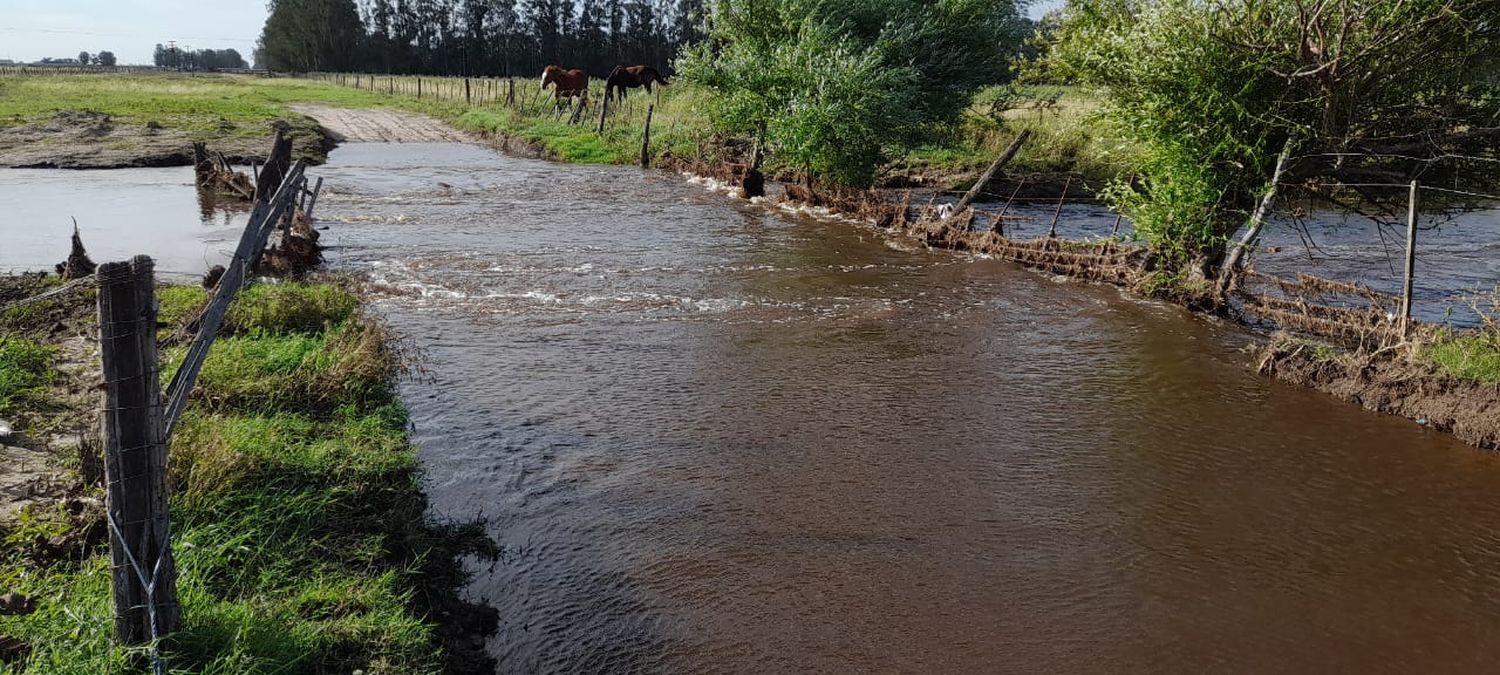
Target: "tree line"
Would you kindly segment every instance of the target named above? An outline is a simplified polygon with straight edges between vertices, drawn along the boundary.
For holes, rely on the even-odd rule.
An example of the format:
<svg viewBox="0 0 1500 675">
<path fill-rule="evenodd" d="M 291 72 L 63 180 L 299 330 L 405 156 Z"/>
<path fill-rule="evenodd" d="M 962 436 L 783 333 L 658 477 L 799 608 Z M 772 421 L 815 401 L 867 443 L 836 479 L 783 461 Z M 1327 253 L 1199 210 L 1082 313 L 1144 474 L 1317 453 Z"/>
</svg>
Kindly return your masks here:
<svg viewBox="0 0 1500 675">
<path fill-rule="evenodd" d="M 619 64 L 646 64 L 667 70 L 681 47 L 700 40 L 705 32 L 705 0 L 359 0 L 270 0 L 268 17 L 255 54 L 257 67 L 286 71 L 330 71 L 483 76 L 536 75 L 547 63 L 582 68 L 599 78 Z"/>
<path fill-rule="evenodd" d="M 156 67 L 180 70 L 246 69 L 249 65 L 238 51 L 232 48 L 223 50 L 209 49 L 190 50 L 156 43 L 153 55 L 153 62 Z"/>
</svg>

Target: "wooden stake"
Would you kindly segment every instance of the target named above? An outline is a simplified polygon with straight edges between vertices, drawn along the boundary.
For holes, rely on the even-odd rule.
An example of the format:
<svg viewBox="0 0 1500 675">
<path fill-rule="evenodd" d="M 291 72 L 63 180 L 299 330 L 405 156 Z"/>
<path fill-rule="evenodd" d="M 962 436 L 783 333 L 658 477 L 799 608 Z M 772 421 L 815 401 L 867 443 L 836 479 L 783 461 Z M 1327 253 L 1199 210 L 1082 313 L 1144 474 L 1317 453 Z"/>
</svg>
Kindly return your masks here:
<svg viewBox="0 0 1500 675">
<path fill-rule="evenodd" d="M 304 212 L 307 218 L 311 220 L 313 216 L 313 211 L 315 207 L 317 199 L 320 193 L 321 187 L 323 180 L 323 176 L 318 176 L 313 188 L 310 199 L 308 201 Z"/>
<path fill-rule="evenodd" d="M 139 256 L 128 262 L 107 263 L 98 269 L 98 304 L 101 356 L 104 381 L 102 428 L 104 447 L 116 639 L 127 645 L 147 644 L 177 630 L 181 613 L 176 594 L 176 572 L 169 543 L 166 470 L 167 462 L 156 348 L 156 308 L 152 258 Z"/>
<path fill-rule="evenodd" d="M 983 187 L 987 185 L 997 171 L 1014 158 L 1031 134 L 1030 129 L 1025 129 L 1011 143 L 998 159 L 997 158 L 955 206 L 953 212 L 957 213 L 968 207 L 979 195 Z"/>
<path fill-rule="evenodd" d="M 472 95 L 470 81 L 469 77 L 464 77 L 464 88 L 466 104 L 472 105 Z"/>
<path fill-rule="evenodd" d="M 1069 176 L 1065 183 L 1059 202 L 1049 229 L 1048 238 L 1053 239 L 1056 235 L 1056 228 L 1060 218 L 1061 212 L 1065 203 L 1067 192 L 1071 184 L 1071 176 Z"/>
<path fill-rule="evenodd" d="M 602 98 L 601 110 L 596 133 L 603 134 L 606 122 L 606 118 L 609 108 L 610 99 L 607 95 Z"/>
<path fill-rule="evenodd" d="M 640 156 L 640 163 L 642 168 L 650 168 L 650 131 L 654 110 L 654 104 L 648 108 L 648 113 L 644 127 Z"/>
<path fill-rule="evenodd" d="M 1419 184 L 1417 180 L 1413 180 L 1410 185 L 1408 217 L 1407 246 L 1404 271 L 1404 279 L 1401 312 L 1401 333 L 1404 340 L 1409 334 L 1409 330 L 1412 306 L 1414 279 L 1415 249 L 1418 219 L 1419 197 Z"/>
</svg>

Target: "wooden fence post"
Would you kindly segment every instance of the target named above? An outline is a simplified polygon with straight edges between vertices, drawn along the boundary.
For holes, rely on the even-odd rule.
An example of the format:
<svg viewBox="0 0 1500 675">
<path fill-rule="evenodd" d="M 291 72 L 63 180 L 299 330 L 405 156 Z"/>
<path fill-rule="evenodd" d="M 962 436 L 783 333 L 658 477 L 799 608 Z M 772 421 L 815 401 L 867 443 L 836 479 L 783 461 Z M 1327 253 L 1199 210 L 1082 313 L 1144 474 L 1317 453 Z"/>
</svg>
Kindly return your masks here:
<svg viewBox="0 0 1500 675">
<path fill-rule="evenodd" d="M 610 100 L 606 89 L 606 94 L 602 97 L 601 110 L 597 129 L 596 133 L 602 134 L 604 131 Z"/>
<path fill-rule="evenodd" d="M 422 97 L 422 81 L 420 77 L 416 77 L 416 96 L 419 101 Z"/>
<path fill-rule="evenodd" d="M 464 79 L 465 104 L 472 105 L 472 95 L 470 82 L 470 78 L 466 76 Z"/>
<path fill-rule="evenodd" d="M 320 192 L 323 181 L 323 176 L 318 176 L 310 197 L 304 210 L 305 215 L 310 221 L 313 216 L 313 211 Z"/>
<path fill-rule="evenodd" d="M 648 107 L 648 113 L 644 127 L 640 156 L 640 163 L 642 168 L 650 168 L 650 132 L 652 120 L 654 112 L 654 104 Z"/>
<path fill-rule="evenodd" d="M 104 447 L 116 639 L 127 645 L 146 644 L 177 630 L 181 619 L 176 590 L 176 571 L 171 552 L 167 504 L 166 445 L 156 348 L 156 307 L 152 258 L 139 256 L 128 262 L 107 263 L 98 269 L 98 306 L 104 387 L 102 432 Z"/>
<path fill-rule="evenodd" d="M 1065 203 L 1067 192 L 1071 184 L 1071 175 L 1065 182 L 1059 202 L 1049 229 L 1048 238 L 1053 239 L 1056 235 L 1056 228 L 1060 218 L 1061 212 Z"/>
<path fill-rule="evenodd" d="M 952 213 L 956 214 L 966 208 L 977 198 L 983 187 L 987 185 L 997 171 L 1014 158 L 1031 134 L 1030 129 L 1024 129 L 1011 143 L 998 159 L 994 161 L 956 205 Z"/>
<path fill-rule="evenodd" d="M 1415 249 L 1418 219 L 1419 197 L 1419 184 L 1418 180 L 1413 180 L 1410 185 L 1408 212 L 1407 246 L 1404 269 L 1404 279 L 1401 312 L 1401 334 L 1404 340 L 1409 334 L 1409 328 L 1412 309 L 1412 303 L 1414 279 Z"/>
</svg>

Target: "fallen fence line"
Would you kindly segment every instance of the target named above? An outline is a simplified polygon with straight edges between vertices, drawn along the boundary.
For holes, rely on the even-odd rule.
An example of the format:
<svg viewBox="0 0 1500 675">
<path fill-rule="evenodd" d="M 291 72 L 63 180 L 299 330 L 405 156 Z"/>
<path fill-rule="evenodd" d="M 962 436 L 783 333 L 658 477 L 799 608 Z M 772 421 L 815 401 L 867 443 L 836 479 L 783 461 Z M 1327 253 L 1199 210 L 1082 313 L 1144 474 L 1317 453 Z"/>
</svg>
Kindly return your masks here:
<svg viewBox="0 0 1500 675">
<path fill-rule="evenodd" d="M 101 415 L 112 570 L 111 579 L 116 639 L 127 645 L 151 645 L 153 672 L 163 674 L 168 669 L 159 651 L 162 638 L 178 629 L 182 616 L 176 590 L 176 570 L 170 546 L 167 469 L 167 447 L 203 365 L 220 330 L 229 307 L 251 271 L 255 270 L 273 232 L 298 216 L 298 196 L 309 195 L 302 161 L 289 167 L 270 199 L 257 201 L 232 259 L 219 279 L 213 297 L 197 321 L 197 332 L 164 395 L 159 380 L 154 263 L 147 255 L 99 266 L 97 273 L 20 302 L 33 302 L 88 283 L 98 283 L 98 315 L 104 382 Z"/>
<path fill-rule="evenodd" d="M 198 321 L 198 333 L 168 388 L 165 421 L 166 435 L 170 436 L 185 406 L 194 383 L 222 324 L 225 314 L 248 274 L 258 263 L 273 231 L 291 220 L 295 199 L 302 192 L 304 164 L 300 161 L 295 164 L 271 199 L 257 204 L 243 233 L 238 247 L 220 279 L 214 296 Z"/>
</svg>

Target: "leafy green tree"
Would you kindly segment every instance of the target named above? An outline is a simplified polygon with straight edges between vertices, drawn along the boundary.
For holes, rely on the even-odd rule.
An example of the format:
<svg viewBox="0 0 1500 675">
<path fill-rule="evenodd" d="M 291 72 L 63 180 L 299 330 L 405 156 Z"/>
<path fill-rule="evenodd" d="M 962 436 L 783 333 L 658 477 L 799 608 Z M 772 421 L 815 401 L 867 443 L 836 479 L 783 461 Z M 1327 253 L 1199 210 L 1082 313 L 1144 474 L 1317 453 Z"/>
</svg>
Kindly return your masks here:
<svg viewBox="0 0 1500 675">
<path fill-rule="evenodd" d="M 96 61 L 100 66 L 113 67 L 117 64 L 117 59 L 113 52 L 107 50 L 98 52 L 95 58 Z"/>
<path fill-rule="evenodd" d="M 682 74 L 714 91 L 710 111 L 713 122 L 725 131 L 756 136 L 775 158 L 818 179 L 842 185 L 863 186 L 872 183 L 877 168 L 890 151 L 928 140 L 959 117 L 977 88 L 1005 78 L 1005 63 L 1021 40 L 1021 23 L 1015 3 L 1001 0 L 720 0 L 711 7 L 709 36 L 677 63 Z"/>
<path fill-rule="evenodd" d="M 78 55 L 77 59 L 81 65 L 88 65 L 91 61 L 91 55 L 86 51 L 81 51 Z"/>
<path fill-rule="evenodd" d="M 1285 2 L 1278 0 L 1073 0 L 1067 7 L 1047 59 L 1051 74 L 1098 88 L 1105 98 L 1104 119 L 1139 152 L 1138 180 L 1117 182 L 1106 195 L 1129 215 L 1156 252 L 1162 273 L 1179 280 L 1212 270 L 1225 255 L 1227 241 L 1263 194 L 1282 148 L 1294 148 L 1282 184 L 1307 186 L 1307 194 L 1337 200 L 1379 201 L 1381 195 L 1362 187 L 1374 183 L 1402 183 L 1417 175 L 1450 181 L 1466 168 L 1462 162 L 1445 160 L 1452 155 L 1500 156 L 1500 84 L 1493 75 L 1500 48 L 1500 0 L 1308 0 Z"/>
</svg>

